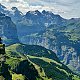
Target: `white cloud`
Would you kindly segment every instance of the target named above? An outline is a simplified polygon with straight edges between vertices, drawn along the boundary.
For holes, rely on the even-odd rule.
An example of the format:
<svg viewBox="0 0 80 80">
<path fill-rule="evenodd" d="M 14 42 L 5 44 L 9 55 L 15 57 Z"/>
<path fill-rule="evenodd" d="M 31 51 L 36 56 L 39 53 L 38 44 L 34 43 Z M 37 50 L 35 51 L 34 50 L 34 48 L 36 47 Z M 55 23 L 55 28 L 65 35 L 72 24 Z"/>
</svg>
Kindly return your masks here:
<svg viewBox="0 0 80 80">
<path fill-rule="evenodd" d="M 9 9 L 14 6 L 20 8 L 18 9 L 24 12 L 26 12 L 30 10 L 36 10 L 37 9 L 41 11 L 41 10 L 45 9 L 46 10 L 53 11 L 53 12 L 61 15 L 62 17 L 67 18 L 76 17 L 80 17 L 79 13 L 80 14 L 79 8 L 80 10 L 79 6 L 80 4 L 80 0 L 0 0 L 0 2 L 4 5 L 8 7 L 6 8 L 10 8 Z"/>
</svg>

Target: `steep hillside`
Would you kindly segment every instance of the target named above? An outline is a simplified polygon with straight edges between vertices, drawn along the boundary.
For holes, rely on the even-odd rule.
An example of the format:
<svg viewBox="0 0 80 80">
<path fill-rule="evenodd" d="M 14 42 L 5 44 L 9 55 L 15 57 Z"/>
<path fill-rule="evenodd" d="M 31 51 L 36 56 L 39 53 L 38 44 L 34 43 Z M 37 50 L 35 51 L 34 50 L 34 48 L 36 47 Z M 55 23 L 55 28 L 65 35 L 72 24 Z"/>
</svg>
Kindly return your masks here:
<svg viewBox="0 0 80 80">
<path fill-rule="evenodd" d="M 15 80 L 16 77 L 16 79 L 25 80 L 77 80 L 77 79 L 79 80 L 79 77 L 73 74 L 74 73 L 61 63 L 59 61 L 55 54 L 56 53 L 54 53 L 51 51 L 43 47 L 34 45 L 30 46 L 32 45 L 17 44 L 13 44 L 15 45 L 12 45 L 8 47 L 6 47 L 6 64 L 9 64 L 7 65 L 11 68 L 9 68 L 10 74 L 12 74 L 12 80 Z"/>
<path fill-rule="evenodd" d="M 19 42 L 17 34 L 16 26 L 15 25 L 12 21 L 10 17 L 6 16 L 5 15 L 5 14 L 0 13 L 0 37 L 2 37 L 3 41 L 6 45 L 12 44 L 18 42 Z"/>
<path fill-rule="evenodd" d="M 26 55 L 36 56 L 36 57 L 46 57 L 47 58 L 53 59 L 59 62 L 58 58 L 56 57 L 56 54 L 50 50 L 47 49 L 45 48 L 40 46 L 36 46 L 36 45 L 15 44 L 8 47 L 6 49 L 12 52 L 11 54 L 11 56 L 16 56 L 18 57 L 17 54 L 20 54 L 21 53 L 23 55 L 25 54 Z M 16 53 L 18 53 L 16 54 Z M 20 56 L 19 56 L 20 57 Z"/>
</svg>

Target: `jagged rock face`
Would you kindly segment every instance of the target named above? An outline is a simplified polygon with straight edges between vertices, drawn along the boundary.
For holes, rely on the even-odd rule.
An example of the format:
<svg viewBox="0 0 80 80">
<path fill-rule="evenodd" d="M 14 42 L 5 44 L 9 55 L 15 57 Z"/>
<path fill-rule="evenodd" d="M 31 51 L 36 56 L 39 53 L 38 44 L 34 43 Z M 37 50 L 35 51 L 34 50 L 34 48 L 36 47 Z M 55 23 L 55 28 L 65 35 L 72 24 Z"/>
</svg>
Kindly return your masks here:
<svg viewBox="0 0 80 80">
<path fill-rule="evenodd" d="M 0 5 L 0 12 L 6 15 L 7 16 L 11 17 L 11 18 L 14 23 L 18 23 L 16 22 L 21 19 L 23 17 L 22 14 L 23 16 L 22 12 L 19 11 L 16 7 L 12 7 L 11 10 L 9 10 L 4 6 L 1 4 Z"/>
<path fill-rule="evenodd" d="M 5 12 L 6 8 L 6 7 L 0 4 L 0 10 L 1 12 Z"/>
<path fill-rule="evenodd" d="M 6 7 L 1 4 L 0 5 L 0 12 L 6 15 L 9 15 L 9 12 Z"/>
<path fill-rule="evenodd" d="M 19 42 L 17 34 L 17 32 L 15 24 L 12 22 L 10 17 L 3 15 L 5 14 L 0 13 L 0 36 L 2 37 L 3 41 L 6 45 L 12 44 L 18 42 Z"/>
<path fill-rule="evenodd" d="M 18 20 L 17 25 L 16 23 L 18 32 L 20 40 L 22 36 L 23 38 L 23 36 L 32 34 L 42 32 L 46 30 L 46 27 L 50 26 L 51 24 L 60 25 L 58 26 L 63 25 L 64 25 L 64 22 L 67 21 L 58 15 L 56 15 L 51 12 L 45 11 L 45 10 L 41 12 L 40 13 L 37 9 L 36 11 L 29 11 L 26 13 L 27 14 L 23 16 L 22 19 Z"/>
<path fill-rule="evenodd" d="M 9 15 L 14 23 L 16 24 L 23 16 L 23 13 L 19 11 L 16 7 L 12 7 L 10 13 L 9 11 Z"/>
</svg>

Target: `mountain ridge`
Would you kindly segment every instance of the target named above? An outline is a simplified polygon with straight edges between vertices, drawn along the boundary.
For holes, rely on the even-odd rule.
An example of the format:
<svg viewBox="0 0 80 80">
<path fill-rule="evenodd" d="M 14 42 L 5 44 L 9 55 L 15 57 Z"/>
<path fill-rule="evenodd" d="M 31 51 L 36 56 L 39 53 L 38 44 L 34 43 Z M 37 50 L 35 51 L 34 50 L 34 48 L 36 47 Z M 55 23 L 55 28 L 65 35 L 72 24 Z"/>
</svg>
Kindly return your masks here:
<svg viewBox="0 0 80 80">
<path fill-rule="evenodd" d="M 48 54 L 49 56 L 50 52 L 48 53 L 47 53 L 47 49 L 45 49 L 45 51 L 43 54 L 42 50 L 44 50 L 43 47 L 38 49 L 36 49 L 38 47 L 42 47 L 40 46 L 35 45 L 35 48 L 34 50 L 34 45 L 29 45 L 19 44 L 15 44 L 7 47 L 6 46 L 6 51 L 7 59 L 6 63 L 10 66 L 11 66 L 11 69 L 10 70 L 14 72 L 13 75 L 15 74 L 17 75 L 22 74 L 26 77 L 28 78 L 23 80 L 25 80 L 29 79 L 30 80 L 33 78 L 33 80 L 38 80 L 36 79 L 41 80 L 55 80 L 53 79 L 58 80 L 62 80 L 60 79 L 67 80 L 75 80 L 79 78 L 75 75 L 74 74 L 73 72 L 64 65 L 60 63 L 57 59 L 58 58 L 54 59 L 56 58 L 49 59 L 51 58 L 46 58 L 46 56 L 44 56 L 42 57 L 37 56 L 36 52 L 35 54 L 36 51 L 39 52 L 38 54 L 41 54 L 41 56 L 45 53 L 46 55 Z M 31 49 L 32 46 L 33 50 L 34 51 L 29 50 L 29 51 L 28 53 L 30 54 L 28 54 L 24 53 L 24 55 L 21 51 L 23 50 L 25 52 L 26 49 L 26 53 L 27 52 L 26 48 L 28 47 L 29 48 Z M 31 71 L 26 73 L 27 72 L 24 72 L 28 70 L 32 70 Z M 37 69 L 37 75 L 36 73 L 35 69 L 36 71 Z M 19 46 L 23 46 L 23 47 L 23 48 L 21 47 Z M 25 49 L 24 46 L 26 46 Z M 56 57 L 56 55 L 53 56 Z M 34 76 L 32 75 L 33 73 L 34 75 Z M 14 61 L 15 63 L 12 62 Z M 25 71 L 24 69 L 25 66 Z M 55 54 L 54 52 L 53 54 Z M 35 70 L 35 74 L 34 72 Z M 19 79 L 18 77 L 17 79 Z M 33 66 L 35 67 L 32 67 Z"/>
</svg>

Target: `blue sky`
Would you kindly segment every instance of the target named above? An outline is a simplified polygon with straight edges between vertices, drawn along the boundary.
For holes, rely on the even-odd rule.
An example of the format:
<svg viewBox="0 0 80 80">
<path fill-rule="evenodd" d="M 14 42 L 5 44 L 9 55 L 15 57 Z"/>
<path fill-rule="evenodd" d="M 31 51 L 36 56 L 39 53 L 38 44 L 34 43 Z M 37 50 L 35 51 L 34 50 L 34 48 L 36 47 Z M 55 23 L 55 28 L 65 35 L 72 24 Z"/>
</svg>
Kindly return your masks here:
<svg viewBox="0 0 80 80">
<path fill-rule="evenodd" d="M 25 13 L 26 12 L 30 10 L 36 10 L 37 9 L 41 11 L 44 9 L 48 11 L 52 11 L 53 13 L 60 14 L 62 17 L 67 18 L 72 18 L 72 17 L 76 18 L 80 17 L 80 6 L 79 8 L 80 4 L 80 0 L 0 0 L 0 3 L 5 4 L 3 5 L 8 6 L 6 7 L 10 9 L 12 6 L 15 6 L 19 8 L 19 10 L 20 10 Z"/>
</svg>

